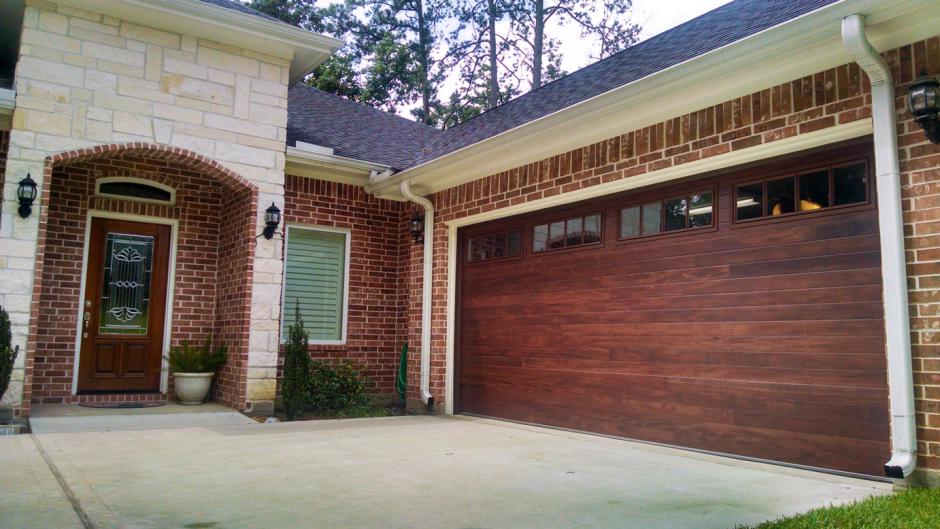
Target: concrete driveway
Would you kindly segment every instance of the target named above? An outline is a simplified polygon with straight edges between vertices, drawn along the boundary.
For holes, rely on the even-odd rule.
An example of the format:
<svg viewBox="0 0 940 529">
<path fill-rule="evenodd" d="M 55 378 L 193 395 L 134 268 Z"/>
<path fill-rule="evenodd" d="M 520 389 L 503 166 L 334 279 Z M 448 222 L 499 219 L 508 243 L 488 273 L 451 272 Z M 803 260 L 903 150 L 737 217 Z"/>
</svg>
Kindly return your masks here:
<svg viewBox="0 0 940 529">
<path fill-rule="evenodd" d="M 43 434 L 0 438 L 0 453 L 14 471 L 0 476 L 0 527 L 248 528 L 487 528 L 731 528 L 831 504 L 842 503 L 891 492 L 886 484 L 720 458 L 600 437 L 465 417 L 394 417 L 377 419 Z M 16 470 L 18 453 L 30 464 Z M 42 465 L 42 451 L 52 466 Z M 84 523 L 70 508 L 84 514 Z"/>
</svg>

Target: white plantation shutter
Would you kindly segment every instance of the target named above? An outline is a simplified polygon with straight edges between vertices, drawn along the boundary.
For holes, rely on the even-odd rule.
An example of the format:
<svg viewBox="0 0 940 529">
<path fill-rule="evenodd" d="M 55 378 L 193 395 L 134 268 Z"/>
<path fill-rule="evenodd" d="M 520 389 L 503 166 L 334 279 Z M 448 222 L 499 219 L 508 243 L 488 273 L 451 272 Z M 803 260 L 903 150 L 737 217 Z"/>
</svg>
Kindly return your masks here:
<svg viewBox="0 0 940 529">
<path fill-rule="evenodd" d="M 301 315 L 310 340 L 338 341 L 343 339 L 343 331 L 347 233 L 342 233 L 289 226 L 286 250 L 282 338 L 287 336 L 289 326 L 295 322 L 295 308 L 299 302 Z"/>
</svg>

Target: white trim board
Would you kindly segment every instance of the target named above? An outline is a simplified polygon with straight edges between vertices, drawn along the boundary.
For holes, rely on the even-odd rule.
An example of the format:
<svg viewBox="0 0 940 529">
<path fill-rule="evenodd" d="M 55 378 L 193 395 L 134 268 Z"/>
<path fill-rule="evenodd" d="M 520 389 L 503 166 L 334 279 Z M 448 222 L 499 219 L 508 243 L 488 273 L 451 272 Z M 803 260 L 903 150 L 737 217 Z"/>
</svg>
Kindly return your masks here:
<svg viewBox="0 0 940 529">
<path fill-rule="evenodd" d="M 156 224 L 167 225 L 171 227 L 170 251 L 168 267 L 166 302 L 163 336 L 163 346 L 161 368 L 160 393 L 166 394 L 168 390 L 168 364 L 165 357 L 170 345 L 172 325 L 179 224 L 178 219 L 171 219 L 141 215 L 127 214 L 97 210 L 89 210 L 87 214 L 83 246 L 83 251 L 76 331 L 75 350 L 72 381 L 71 394 L 76 395 L 77 391 L 81 349 L 84 302 L 86 290 L 87 270 L 90 248 L 90 236 L 92 219 L 96 218 L 126 220 Z"/>
<path fill-rule="evenodd" d="M 346 345 L 347 339 L 349 300 L 350 260 L 351 256 L 352 234 L 351 229 L 296 222 L 290 222 L 285 224 L 284 247 L 282 264 L 281 301 L 280 327 L 278 331 L 278 337 L 279 343 L 283 344 L 282 332 L 285 324 L 284 318 L 286 311 L 285 307 L 286 273 L 286 263 L 290 228 L 345 234 L 344 287 L 343 296 L 341 335 L 341 340 L 310 340 L 309 345 Z"/>
<path fill-rule="evenodd" d="M 464 217 L 445 223 L 448 228 L 448 240 L 445 369 L 445 414 L 454 414 L 455 372 L 455 330 L 457 263 L 457 236 L 459 228 L 497 219 L 549 208 L 674 180 L 806 150 L 872 134 L 873 124 L 870 118 L 869 118 L 735 151 L 635 176 L 625 178 L 529 202 Z"/>
</svg>

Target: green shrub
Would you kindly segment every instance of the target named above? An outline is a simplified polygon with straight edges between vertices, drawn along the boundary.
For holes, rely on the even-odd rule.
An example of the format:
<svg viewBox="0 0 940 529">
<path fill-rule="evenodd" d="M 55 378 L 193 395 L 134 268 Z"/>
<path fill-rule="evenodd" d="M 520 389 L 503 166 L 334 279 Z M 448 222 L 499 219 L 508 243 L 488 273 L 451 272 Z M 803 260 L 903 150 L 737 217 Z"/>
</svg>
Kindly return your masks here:
<svg viewBox="0 0 940 529">
<path fill-rule="evenodd" d="M 7 312 L 0 306 L 0 399 L 8 388 L 11 377 L 13 367 L 19 350 L 19 346 L 14 347 L 11 345 L 12 339 L 12 334 L 10 328 L 10 322 Z"/>
<path fill-rule="evenodd" d="M 289 326 L 287 339 L 285 343 L 285 356 L 283 374 L 281 385 L 282 403 L 287 421 L 299 419 L 303 413 L 309 409 L 310 401 L 311 361 L 308 350 L 309 340 L 308 332 L 304 328 L 298 301 L 295 305 L 295 323 Z"/>
<path fill-rule="evenodd" d="M 333 364 L 321 361 L 317 361 L 312 364 L 310 381 L 311 389 L 311 407 L 318 412 L 335 413 L 339 414 L 360 408 L 372 406 L 371 399 L 366 391 L 364 382 L 360 377 L 354 365 L 349 360 Z"/>
<path fill-rule="evenodd" d="M 203 373 L 214 372 L 227 362 L 227 346 L 213 347 L 211 334 L 202 346 L 191 346 L 185 341 L 181 346 L 171 347 L 170 351 L 166 358 L 171 368 L 174 373 Z"/>
</svg>

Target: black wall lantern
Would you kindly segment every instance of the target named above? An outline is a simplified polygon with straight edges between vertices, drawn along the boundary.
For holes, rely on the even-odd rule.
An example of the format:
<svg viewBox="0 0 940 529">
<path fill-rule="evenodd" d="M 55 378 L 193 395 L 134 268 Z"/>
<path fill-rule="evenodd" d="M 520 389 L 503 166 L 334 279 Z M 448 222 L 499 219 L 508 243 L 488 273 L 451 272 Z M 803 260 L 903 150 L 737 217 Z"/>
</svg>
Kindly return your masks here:
<svg viewBox="0 0 940 529">
<path fill-rule="evenodd" d="M 18 212 L 21 218 L 25 218 L 29 217 L 32 211 L 32 205 L 37 196 L 37 184 L 31 177 L 29 173 L 27 173 L 26 177 L 19 182 L 17 193 L 19 204 Z"/>
<path fill-rule="evenodd" d="M 262 234 L 265 238 L 270 240 L 274 235 L 281 220 L 281 212 L 273 202 L 270 207 L 265 210 L 265 227 Z"/>
<path fill-rule="evenodd" d="M 940 84 L 935 78 L 929 77 L 924 73 L 909 87 L 905 101 L 908 109 L 916 121 L 924 131 L 928 140 L 935 144 L 940 143 L 940 121 L 937 120 L 940 113 Z"/>
<path fill-rule="evenodd" d="M 424 215 L 416 211 L 410 220 L 410 233 L 413 238 L 415 243 L 419 244 L 423 243 L 424 227 Z"/>
</svg>

